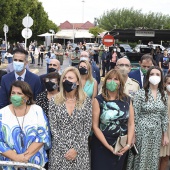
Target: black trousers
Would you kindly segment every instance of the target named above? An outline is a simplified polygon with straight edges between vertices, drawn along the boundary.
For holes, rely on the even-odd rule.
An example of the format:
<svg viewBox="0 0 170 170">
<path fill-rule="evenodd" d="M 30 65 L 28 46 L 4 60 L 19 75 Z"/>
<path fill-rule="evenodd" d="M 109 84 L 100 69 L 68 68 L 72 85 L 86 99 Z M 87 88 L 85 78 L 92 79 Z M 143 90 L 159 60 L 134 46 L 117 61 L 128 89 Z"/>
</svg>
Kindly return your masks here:
<svg viewBox="0 0 170 170">
<path fill-rule="evenodd" d="M 40 58 L 41 60 L 41 66 L 43 63 L 43 53 L 39 53 L 38 60 L 38 64 L 40 64 Z"/>
<path fill-rule="evenodd" d="M 102 76 L 105 76 L 105 71 L 108 72 L 109 70 L 109 63 L 102 61 L 102 72 L 103 70 Z"/>
</svg>

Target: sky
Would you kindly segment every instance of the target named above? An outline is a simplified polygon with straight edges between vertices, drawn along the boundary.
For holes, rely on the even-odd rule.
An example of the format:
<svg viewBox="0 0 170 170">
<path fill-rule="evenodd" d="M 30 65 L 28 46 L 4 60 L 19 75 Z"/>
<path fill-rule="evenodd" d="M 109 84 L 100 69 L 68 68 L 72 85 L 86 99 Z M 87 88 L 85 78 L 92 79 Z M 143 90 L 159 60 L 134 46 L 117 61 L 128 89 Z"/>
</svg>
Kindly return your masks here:
<svg viewBox="0 0 170 170">
<path fill-rule="evenodd" d="M 136 10 L 140 10 L 141 9 L 143 13 L 148 13 L 149 11 L 154 12 L 160 12 L 164 14 L 170 14 L 170 8 L 169 10 L 170 4 L 170 0 L 59 0 L 38 0 L 43 3 L 42 4 L 46 12 L 48 13 L 49 19 L 59 26 L 59 25 L 67 20 L 71 23 L 84 23 L 87 21 L 94 22 L 94 18 L 98 18 L 102 16 L 104 12 L 109 11 L 113 9 L 119 9 L 126 8 L 130 9 L 132 7 Z"/>
</svg>

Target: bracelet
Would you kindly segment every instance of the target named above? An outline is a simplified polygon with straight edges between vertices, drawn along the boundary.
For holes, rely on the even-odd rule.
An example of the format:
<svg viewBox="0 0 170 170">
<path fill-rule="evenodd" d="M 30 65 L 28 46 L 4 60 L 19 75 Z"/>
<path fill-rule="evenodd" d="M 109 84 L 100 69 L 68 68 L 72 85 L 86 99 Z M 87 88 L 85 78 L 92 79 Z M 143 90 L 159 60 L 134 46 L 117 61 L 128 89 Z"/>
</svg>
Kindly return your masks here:
<svg viewBox="0 0 170 170">
<path fill-rule="evenodd" d="M 125 145 L 129 147 L 130 150 L 131 146 L 128 144 Z"/>
</svg>

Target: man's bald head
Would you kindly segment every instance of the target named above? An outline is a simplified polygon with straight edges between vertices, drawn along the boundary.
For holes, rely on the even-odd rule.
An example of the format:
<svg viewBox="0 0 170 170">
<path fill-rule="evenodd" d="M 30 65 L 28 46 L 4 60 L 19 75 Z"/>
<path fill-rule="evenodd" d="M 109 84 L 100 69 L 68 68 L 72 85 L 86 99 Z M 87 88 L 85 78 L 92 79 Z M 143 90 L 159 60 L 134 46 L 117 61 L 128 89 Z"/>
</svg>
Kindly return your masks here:
<svg viewBox="0 0 170 170">
<path fill-rule="evenodd" d="M 127 77 L 129 72 L 131 71 L 131 65 L 130 61 L 126 58 L 120 58 L 122 59 L 118 59 L 116 64 L 116 68 L 121 72 L 124 77 Z"/>
<path fill-rule="evenodd" d="M 60 68 L 60 61 L 56 59 L 50 59 L 49 68 L 54 68 L 58 70 L 59 72 Z"/>
<path fill-rule="evenodd" d="M 121 58 L 117 60 L 116 65 L 123 64 L 129 64 L 129 67 L 131 65 L 130 60 L 126 58 Z"/>
</svg>

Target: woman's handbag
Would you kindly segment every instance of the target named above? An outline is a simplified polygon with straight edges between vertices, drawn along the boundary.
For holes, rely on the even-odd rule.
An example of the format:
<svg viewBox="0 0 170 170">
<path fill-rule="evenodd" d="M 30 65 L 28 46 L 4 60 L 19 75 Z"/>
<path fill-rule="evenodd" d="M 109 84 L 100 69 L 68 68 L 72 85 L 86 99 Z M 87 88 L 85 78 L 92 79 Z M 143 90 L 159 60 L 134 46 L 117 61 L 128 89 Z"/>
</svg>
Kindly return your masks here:
<svg viewBox="0 0 170 170">
<path fill-rule="evenodd" d="M 127 135 L 123 135 L 125 136 L 119 136 L 116 143 L 115 147 L 115 151 L 116 153 L 126 146 L 127 144 Z"/>
</svg>

